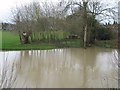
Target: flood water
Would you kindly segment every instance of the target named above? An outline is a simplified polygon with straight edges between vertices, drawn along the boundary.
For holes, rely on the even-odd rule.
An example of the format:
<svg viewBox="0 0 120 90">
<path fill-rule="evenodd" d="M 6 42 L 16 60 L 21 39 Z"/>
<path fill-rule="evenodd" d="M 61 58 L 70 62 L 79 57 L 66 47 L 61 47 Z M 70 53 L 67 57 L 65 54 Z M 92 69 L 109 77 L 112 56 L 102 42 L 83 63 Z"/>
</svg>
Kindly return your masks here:
<svg viewBox="0 0 120 90">
<path fill-rule="evenodd" d="M 34 88 L 117 88 L 118 86 L 118 79 L 117 81 L 118 76 L 116 58 L 114 57 L 118 50 L 114 49 L 108 49 L 96 47 L 92 47 L 85 50 L 86 49 L 78 48 L 56 49 L 48 50 L 35 50 L 15 51 L 0 51 L 0 62 L 3 68 L 7 65 L 7 70 L 11 70 L 10 69 L 14 63 L 15 67 L 14 69 L 16 75 L 16 79 L 12 87 L 21 88 L 27 88 L 25 87 Z M 7 62 L 5 65 L 5 61 Z M 7 75 L 10 76 L 12 75 Z"/>
</svg>

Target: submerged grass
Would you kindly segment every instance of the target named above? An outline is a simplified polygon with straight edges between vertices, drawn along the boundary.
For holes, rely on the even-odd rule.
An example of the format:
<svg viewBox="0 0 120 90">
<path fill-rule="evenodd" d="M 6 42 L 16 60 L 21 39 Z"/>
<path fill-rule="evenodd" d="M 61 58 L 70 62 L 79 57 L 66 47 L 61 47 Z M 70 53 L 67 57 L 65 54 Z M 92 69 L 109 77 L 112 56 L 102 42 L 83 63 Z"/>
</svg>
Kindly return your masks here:
<svg viewBox="0 0 120 90">
<path fill-rule="evenodd" d="M 100 40 L 102 41 L 98 40 L 100 41 L 97 40 L 95 44 L 100 47 L 109 48 L 118 48 L 118 40 Z"/>
<path fill-rule="evenodd" d="M 61 42 L 60 45 L 60 46 L 65 47 L 74 47 L 78 48 L 82 47 L 81 42 L 81 40 L 79 39 L 73 39 L 75 40 L 70 40 Z"/>
</svg>

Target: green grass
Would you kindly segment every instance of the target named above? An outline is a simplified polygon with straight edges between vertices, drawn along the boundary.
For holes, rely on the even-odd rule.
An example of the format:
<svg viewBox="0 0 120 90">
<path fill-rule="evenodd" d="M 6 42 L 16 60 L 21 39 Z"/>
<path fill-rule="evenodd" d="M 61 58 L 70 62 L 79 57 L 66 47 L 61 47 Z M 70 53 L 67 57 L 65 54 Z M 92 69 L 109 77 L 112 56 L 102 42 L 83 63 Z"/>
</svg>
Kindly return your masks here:
<svg viewBox="0 0 120 90">
<path fill-rule="evenodd" d="M 0 34 L 2 32 L 2 49 L 0 46 L 0 49 L 5 50 L 25 50 L 38 49 L 42 50 L 49 49 L 54 49 L 59 47 L 51 45 L 45 43 L 37 44 L 38 45 L 32 44 L 22 44 L 21 46 L 18 34 L 16 32 L 10 31 L 0 31 Z"/>
<path fill-rule="evenodd" d="M 80 39 L 75 39 L 71 41 L 67 41 L 67 45 L 65 41 L 61 42 L 60 45 L 66 47 L 75 47 L 79 48 L 77 47 L 82 47 L 80 41 L 81 43 Z"/>
<path fill-rule="evenodd" d="M 82 47 L 80 42 L 82 42 L 78 39 L 76 39 L 72 40 L 72 43 L 71 40 L 69 40 L 67 41 L 67 45 L 65 41 L 60 42 L 58 46 L 57 44 L 57 46 L 45 43 L 28 44 L 21 44 L 20 42 L 18 33 L 14 31 L 0 31 L 0 37 L 2 32 L 2 48 L 1 45 L 1 38 L 0 41 L 0 49 L 5 50 L 36 50 L 36 49 L 40 50 L 53 49 L 61 47 L 78 47 L 76 48 Z M 117 48 L 118 44 L 117 45 L 117 40 L 103 40 L 101 41 L 96 41 L 96 45 L 100 47 L 111 48 Z M 59 38 L 63 39 L 61 38 L 63 38 L 63 34 L 61 32 L 59 35 Z"/>
</svg>

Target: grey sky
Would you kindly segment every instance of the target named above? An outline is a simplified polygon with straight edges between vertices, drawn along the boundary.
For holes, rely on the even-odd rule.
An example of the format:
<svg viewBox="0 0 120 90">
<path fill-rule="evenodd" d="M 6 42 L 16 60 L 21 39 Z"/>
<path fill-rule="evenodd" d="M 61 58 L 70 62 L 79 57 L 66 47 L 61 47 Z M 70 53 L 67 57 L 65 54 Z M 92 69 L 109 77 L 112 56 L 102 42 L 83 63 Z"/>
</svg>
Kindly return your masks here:
<svg viewBox="0 0 120 90">
<path fill-rule="evenodd" d="M 12 17 L 11 14 L 11 10 L 15 8 L 17 6 L 18 6 L 29 3 L 35 0 L 0 0 L 0 22 L 11 22 Z M 114 2 L 119 0 L 101 0 L 105 3 L 113 3 L 110 5 L 117 4 Z M 42 2 L 46 1 L 51 2 L 49 1 L 56 2 L 60 0 L 58 0 L 36 0 Z"/>
<path fill-rule="evenodd" d="M 34 0 L 0 0 L 0 22 L 11 22 L 11 17 L 12 19 L 11 14 L 11 10 L 15 8 L 17 6 L 23 5 L 31 2 L 36 1 Z M 50 2 L 48 1 L 54 1 L 55 2 L 59 0 L 36 0 L 42 2 L 46 1 Z"/>
</svg>

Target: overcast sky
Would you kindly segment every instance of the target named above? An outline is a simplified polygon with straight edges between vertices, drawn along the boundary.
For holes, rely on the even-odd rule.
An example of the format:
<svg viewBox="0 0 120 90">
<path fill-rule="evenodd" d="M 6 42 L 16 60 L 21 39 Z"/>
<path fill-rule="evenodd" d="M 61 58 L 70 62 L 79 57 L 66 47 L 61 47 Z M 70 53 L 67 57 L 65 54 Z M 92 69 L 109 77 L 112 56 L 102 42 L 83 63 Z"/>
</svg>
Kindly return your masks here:
<svg viewBox="0 0 120 90">
<path fill-rule="evenodd" d="M 0 22 L 11 22 L 11 17 L 12 19 L 11 14 L 11 10 L 15 8 L 17 6 L 23 5 L 31 2 L 36 1 L 34 0 L 0 0 Z M 38 1 L 43 1 L 41 2 L 48 1 L 49 2 L 50 1 L 54 1 L 55 2 L 59 0 L 36 0 Z"/>
<path fill-rule="evenodd" d="M 29 3 L 33 1 L 36 1 L 34 0 L 0 0 L 0 22 L 11 22 L 11 17 L 12 19 L 11 14 L 11 10 L 15 8 L 17 6 L 23 5 L 24 4 Z M 104 3 L 115 3 L 116 0 L 103 0 Z M 50 2 L 48 1 L 56 2 L 60 0 L 38 0 L 36 0 L 41 2 L 42 1 L 42 2 L 46 1 Z"/>
<path fill-rule="evenodd" d="M 10 22 L 11 18 L 10 12 L 11 14 L 11 9 L 16 7 L 16 5 L 19 6 L 17 5 L 28 3 L 32 1 L 33 0 L 0 0 L 0 22 Z"/>
</svg>

